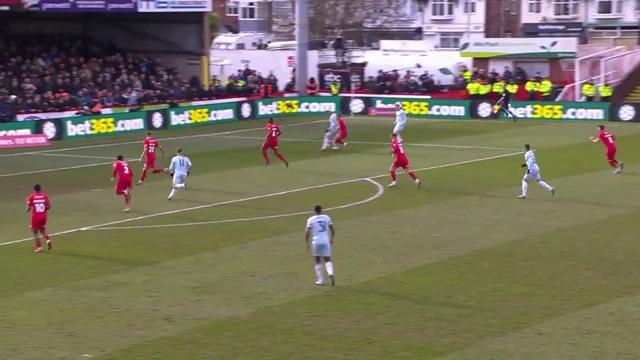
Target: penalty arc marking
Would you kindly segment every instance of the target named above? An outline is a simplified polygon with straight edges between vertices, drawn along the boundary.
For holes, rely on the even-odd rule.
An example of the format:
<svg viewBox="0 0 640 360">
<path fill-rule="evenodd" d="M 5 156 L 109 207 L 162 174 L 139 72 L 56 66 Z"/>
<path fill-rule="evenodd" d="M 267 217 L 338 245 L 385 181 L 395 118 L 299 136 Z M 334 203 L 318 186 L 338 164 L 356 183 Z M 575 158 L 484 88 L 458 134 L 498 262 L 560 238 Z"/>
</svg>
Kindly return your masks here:
<svg viewBox="0 0 640 360">
<path fill-rule="evenodd" d="M 84 229 L 84 231 L 96 231 L 119 230 L 149 229 L 164 228 L 186 227 L 190 226 L 209 225 L 229 223 L 255 221 L 282 218 L 303 215 L 308 215 L 312 213 L 311 211 L 301 211 L 282 214 L 261 216 L 259 217 L 250 217 L 229 219 L 182 223 L 167 224 L 122 226 L 104 227 L 100 227 Z M 326 211 L 333 211 L 362 205 L 373 201 L 381 197 L 385 191 L 384 186 L 370 178 L 361 179 L 361 180 L 373 184 L 377 189 L 375 194 L 363 200 L 342 205 L 332 207 L 324 209 Z"/>
</svg>

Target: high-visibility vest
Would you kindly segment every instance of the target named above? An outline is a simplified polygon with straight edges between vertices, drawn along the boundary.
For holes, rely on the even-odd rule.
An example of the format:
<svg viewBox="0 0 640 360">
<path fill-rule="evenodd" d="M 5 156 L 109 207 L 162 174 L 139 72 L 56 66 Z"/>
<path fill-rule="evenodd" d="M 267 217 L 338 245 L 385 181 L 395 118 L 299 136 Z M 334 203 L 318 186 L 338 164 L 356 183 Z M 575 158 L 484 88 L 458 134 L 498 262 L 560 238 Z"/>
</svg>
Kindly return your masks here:
<svg viewBox="0 0 640 360">
<path fill-rule="evenodd" d="M 488 94 L 491 90 L 491 85 L 489 84 L 479 84 L 479 92 L 478 90 L 479 95 L 484 95 Z"/>
<path fill-rule="evenodd" d="M 330 84 L 330 89 L 331 93 L 333 96 L 337 96 L 340 92 L 341 86 L 341 84 L 337 82 Z"/>
<path fill-rule="evenodd" d="M 539 82 L 530 80 L 525 83 L 525 90 L 528 92 L 537 92 L 539 88 L 540 84 Z"/>
<path fill-rule="evenodd" d="M 596 94 L 596 89 L 595 85 L 587 83 L 582 86 L 582 94 L 587 97 L 594 97 Z"/>
<path fill-rule="evenodd" d="M 238 80 L 236 85 L 240 88 L 245 86 L 246 84 L 247 83 L 243 80 Z"/>
<path fill-rule="evenodd" d="M 466 87 L 467 92 L 468 90 L 469 95 L 477 95 L 479 92 L 479 88 L 480 84 L 476 82 L 469 82 Z"/>
<path fill-rule="evenodd" d="M 599 87 L 600 96 L 603 97 L 611 97 L 613 94 L 613 86 L 604 84 Z"/>
<path fill-rule="evenodd" d="M 551 81 L 547 79 L 546 79 L 541 82 L 538 90 L 543 96 L 547 96 L 550 95 L 551 91 L 552 91 L 553 85 Z"/>
<path fill-rule="evenodd" d="M 493 83 L 492 88 L 492 92 L 502 94 L 504 91 L 505 87 L 505 83 L 502 81 L 497 81 Z"/>
<path fill-rule="evenodd" d="M 513 95 L 515 95 L 518 91 L 519 86 L 517 84 L 513 84 L 507 84 L 506 87 L 507 91 Z"/>
<path fill-rule="evenodd" d="M 469 82 L 470 82 L 472 78 L 472 72 L 469 70 L 465 70 L 462 74 L 462 75 L 468 83 Z"/>
</svg>

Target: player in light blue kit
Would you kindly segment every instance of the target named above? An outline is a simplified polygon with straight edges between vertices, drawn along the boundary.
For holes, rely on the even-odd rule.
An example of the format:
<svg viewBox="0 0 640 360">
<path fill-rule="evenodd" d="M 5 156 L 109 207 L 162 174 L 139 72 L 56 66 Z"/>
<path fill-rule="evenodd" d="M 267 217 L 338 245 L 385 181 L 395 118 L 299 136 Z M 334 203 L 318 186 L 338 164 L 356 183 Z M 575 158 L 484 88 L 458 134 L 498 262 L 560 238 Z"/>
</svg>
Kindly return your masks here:
<svg viewBox="0 0 640 360">
<path fill-rule="evenodd" d="M 173 178 L 173 187 L 168 197 L 168 200 L 171 200 L 179 189 L 186 189 L 186 178 L 190 173 L 192 166 L 190 159 L 182 154 L 182 149 L 178 148 L 176 151 L 176 155 L 171 159 L 171 164 L 168 170 Z"/>
<path fill-rule="evenodd" d="M 526 151 L 524 156 L 525 160 L 525 164 L 521 165 L 527 169 L 522 181 L 522 193 L 517 198 L 523 199 L 527 199 L 528 189 L 528 185 L 529 181 L 535 180 L 540 186 L 546 190 L 551 192 L 552 196 L 554 196 L 556 192 L 555 188 L 554 188 L 544 181 L 542 180 L 539 167 L 536 160 L 536 156 L 534 152 L 531 148 L 529 144 L 524 145 Z"/>
<path fill-rule="evenodd" d="M 324 285 L 324 276 L 322 262 L 324 259 L 324 266 L 333 286 L 335 286 L 334 268 L 331 259 L 331 249 L 335 235 L 335 230 L 331 219 L 329 216 L 322 213 L 322 206 L 316 205 L 314 209 L 315 215 L 310 217 L 307 221 L 305 236 L 305 241 L 307 249 L 311 249 L 312 254 L 315 258 L 315 271 L 317 279 L 315 283 L 318 285 Z"/>
</svg>

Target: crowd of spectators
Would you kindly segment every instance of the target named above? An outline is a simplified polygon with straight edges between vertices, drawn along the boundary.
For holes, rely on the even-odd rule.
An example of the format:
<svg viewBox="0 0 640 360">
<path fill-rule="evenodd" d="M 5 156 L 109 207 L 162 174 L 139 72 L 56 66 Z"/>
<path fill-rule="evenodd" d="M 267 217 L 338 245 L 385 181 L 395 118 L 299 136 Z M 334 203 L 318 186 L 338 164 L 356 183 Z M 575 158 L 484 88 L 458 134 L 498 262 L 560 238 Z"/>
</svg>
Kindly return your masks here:
<svg viewBox="0 0 640 360">
<path fill-rule="evenodd" d="M 441 86 L 439 82 L 435 80 L 433 75 L 426 71 L 419 75 L 415 72 L 411 70 L 406 70 L 402 76 L 398 70 L 387 71 L 379 70 L 377 77 L 369 76 L 365 83 L 365 89 L 374 93 L 428 93 L 438 90 Z"/>
<path fill-rule="evenodd" d="M 156 59 L 149 56 L 128 53 L 110 44 L 103 44 L 87 38 L 60 36 L 13 36 L 0 38 L 0 121 L 11 121 L 16 114 L 55 111 L 76 111 L 80 114 L 100 113 L 101 107 L 126 106 L 135 108 L 145 104 L 179 102 L 184 100 L 205 99 L 228 96 L 257 94 L 264 90 L 266 84 L 270 93 L 277 92 L 278 79 L 271 73 L 265 77 L 260 73 L 247 67 L 223 81 L 214 76 L 206 89 L 198 77 L 184 78 L 177 69 L 165 67 Z"/>
</svg>

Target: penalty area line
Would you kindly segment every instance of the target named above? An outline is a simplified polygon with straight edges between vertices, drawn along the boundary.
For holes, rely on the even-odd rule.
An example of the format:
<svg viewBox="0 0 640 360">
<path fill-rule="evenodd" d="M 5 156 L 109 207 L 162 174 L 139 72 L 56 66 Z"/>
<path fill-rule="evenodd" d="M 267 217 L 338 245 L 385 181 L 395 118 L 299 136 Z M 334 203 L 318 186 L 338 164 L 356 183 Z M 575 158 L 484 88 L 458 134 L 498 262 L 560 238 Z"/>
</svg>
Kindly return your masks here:
<svg viewBox="0 0 640 360">
<path fill-rule="evenodd" d="M 314 212 L 311 211 L 298 211 L 289 213 L 256 217 L 240 218 L 184 223 L 149 225 L 127 226 L 101 227 L 91 228 L 84 231 L 126 230 L 139 229 L 144 229 L 167 228 L 217 224 L 241 222 L 276 219 L 280 218 L 297 216 L 302 215 L 308 215 Z M 384 186 L 370 178 L 360 180 L 373 184 L 377 190 L 375 194 L 363 200 L 342 205 L 332 207 L 324 209 L 324 211 L 328 212 L 357 206 L 371 202 L 379 198 L 383 195 L 385 190 Z"/>
<path fill-rule="evenodd" d="M 378 175 L 358 178 L 336 182 L 300 188 L 273 193 L 226 201 L 202 205 L 198 206 L 156 213 L 94 225 L 76 228 L 50 234 L 52 236 L 56 236 L 103 227 L 156 217 L 207 208 L 272 197 L 314 189 L 324 188 L 338 185 L 362 181 L 366 179 L 375 179 L 389 176 L 388 173 Z M 521 154 L 523 152 L 513 152 L 504 154 L 480 158 L 426 167 L 412 170 L 419 172 L 446 168 L 503 158 Z M 33 240 L 30 238 L 25 238 L 1 243 L 0 246 L 4 246 Z"/>
</svg>

